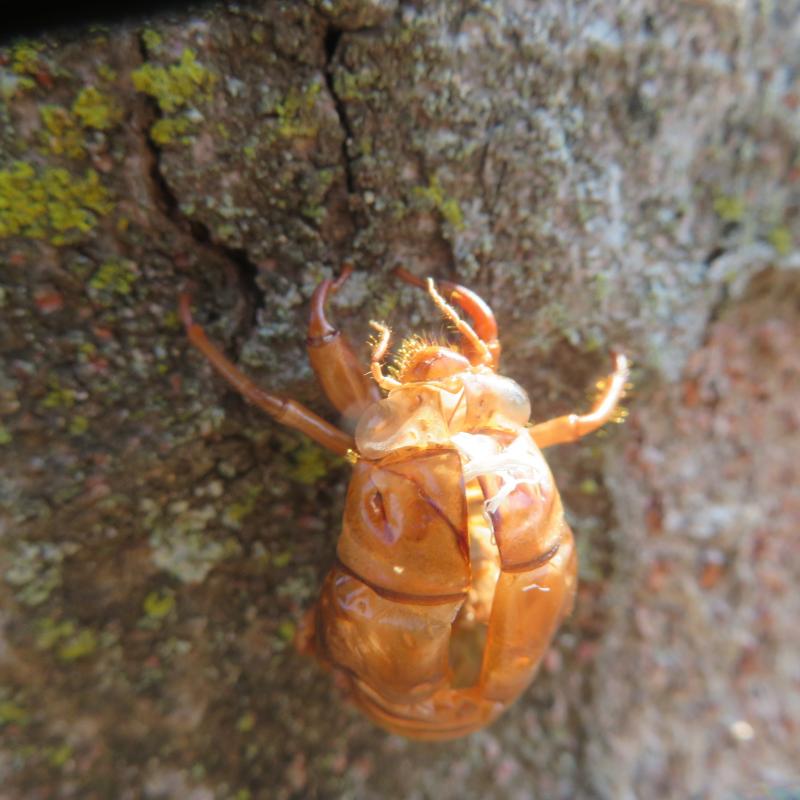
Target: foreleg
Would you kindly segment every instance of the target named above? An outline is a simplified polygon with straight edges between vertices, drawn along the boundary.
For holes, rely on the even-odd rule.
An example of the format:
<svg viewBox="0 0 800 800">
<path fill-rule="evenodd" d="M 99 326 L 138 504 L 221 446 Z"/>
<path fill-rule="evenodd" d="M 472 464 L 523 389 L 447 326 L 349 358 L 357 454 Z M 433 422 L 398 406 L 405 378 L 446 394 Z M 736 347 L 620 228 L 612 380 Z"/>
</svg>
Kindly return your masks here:
<svg viewBox="0 0 800 800">
<path fill-rule="evenodd" d="M 325 314 L 325 304 L 331 291 L 336 291 L 353 271 L 348 265 L 336 281 L 327 278 L 317 287 L 312 298 L 307 340 L 307 346 L 310 362 L 325 393 L 336 409 L 347 419 L 353 421 L 370 405 L 380 399 L 379 389 L 368 376 L 368 370 L 362 366 L 346 337 L 330 323 Z"/>
</svg>

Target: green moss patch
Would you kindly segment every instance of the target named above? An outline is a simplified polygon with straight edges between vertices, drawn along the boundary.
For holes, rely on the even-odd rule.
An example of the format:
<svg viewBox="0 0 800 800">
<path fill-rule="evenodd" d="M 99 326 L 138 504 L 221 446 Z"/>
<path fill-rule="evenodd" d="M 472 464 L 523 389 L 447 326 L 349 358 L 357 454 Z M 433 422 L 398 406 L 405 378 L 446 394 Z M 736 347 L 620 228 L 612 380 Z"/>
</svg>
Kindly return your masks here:
<svg viewBox="0 0 800 800">
<path fill-rule="evenodd" d="M 414 196 L 430 206 L 436 208 L 444 219 L 456 230 L 460 230 L 464 228 L 463 214 L 458 201 L 454 198 L 446 196 L 437 177 L 434 176 L 427 187 L 418 187 L 414 189 Z"/>
</svg>

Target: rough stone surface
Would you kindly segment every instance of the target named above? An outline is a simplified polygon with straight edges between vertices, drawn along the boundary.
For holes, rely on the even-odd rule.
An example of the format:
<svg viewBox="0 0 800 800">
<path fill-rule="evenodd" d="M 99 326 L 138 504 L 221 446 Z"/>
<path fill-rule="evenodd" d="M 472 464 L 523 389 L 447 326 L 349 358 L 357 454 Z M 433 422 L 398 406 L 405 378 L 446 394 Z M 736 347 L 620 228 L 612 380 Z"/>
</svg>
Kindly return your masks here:
<svg viewBox="0 0 800 800">
<path fill-rule="evenodd" d="M 800 797 L 799 472 L 800 453 L 800 2 L 774 2 L 415 2 L 316 0 L 308 3 L 242 2 L 4 43 L 0 63 L 0 798 L 189 798 L 753 798 Z M 627 424 L 552 453 L 551 462 L 580 545 L 582 581 L 576 608 L 528 693 L 492 729 L 442 746 L 408 742 L 378 731 L 342 702 L 329 678 L 291 649 L 292 635 L 332 559 L 349 466 L 248 408 L 187 345 L 175 312 L 177 291 L 193 282 L 198 314 L 212 336 L 258 380 L 329 415 L 303 354 L 306 305 L 315 285 L 349 259 L 357 271 L 335 298 L 335 314 L 355 341 L 365 342 L 370 318 L 387 319 L 399 332 L 441 328 L 423 293 L 392 280 L 393 266 L 466 282 L 492 303 L 501 324 L 505 371 L 530 390 L 536 419 L 583 406 L 613 347 L 630 352 L 636 363 Z"/>
</svg>

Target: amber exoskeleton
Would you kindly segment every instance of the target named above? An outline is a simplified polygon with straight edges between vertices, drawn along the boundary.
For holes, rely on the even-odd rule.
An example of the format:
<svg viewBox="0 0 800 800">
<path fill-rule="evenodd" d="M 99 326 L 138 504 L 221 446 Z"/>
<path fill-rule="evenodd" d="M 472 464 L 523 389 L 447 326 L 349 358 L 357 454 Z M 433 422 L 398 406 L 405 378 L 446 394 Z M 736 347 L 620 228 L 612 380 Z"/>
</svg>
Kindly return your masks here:
<svg viewBox="0 0 800 800">
<path fill-rule="evenodd" d="M 500 352 L 495 319 L 489 307 L 470 289 L 448 282 L 423 281 L 400 269 L 400 278 L 423 287 L 458 333 L 458 344 L 438 344 L 413 337 L 402 344 L 394 367 L 385 373 L 382 362 L 389 345 L 390 329 L 377 323 L 370 371 L 363 369 L 348 342 L 325 316 L 326 299 L 350 273 L 346 269 L 338 281 L 325 280 L 314 293 L 307 341 L 311 363 L 332 405 L 356 426 L 352 437 L 297 403 L 258 388 L 218 351 L 191 317 L 188 294 L 181 297 L 181 312 L 190 340 L 243 395 L 284 424 L 294 427 L 354 463 L 335 562 L 299 635 L 297 644 L 339 674 L 354 702 L 380 726 L 409 738 L 446 739 L 466 735 L 494 720 L 529 684 L 557 628 L 572 607 L 577 577 L 576 551 L 553 478 L 540 450 L 548 446 L 575 440 L 605 424 L 614 414 L 628 376 L 627 360 L 619 353 L 592 411 L 531 425 L 529 397 L 517 383 L 496 373 Z"/>
</svg>

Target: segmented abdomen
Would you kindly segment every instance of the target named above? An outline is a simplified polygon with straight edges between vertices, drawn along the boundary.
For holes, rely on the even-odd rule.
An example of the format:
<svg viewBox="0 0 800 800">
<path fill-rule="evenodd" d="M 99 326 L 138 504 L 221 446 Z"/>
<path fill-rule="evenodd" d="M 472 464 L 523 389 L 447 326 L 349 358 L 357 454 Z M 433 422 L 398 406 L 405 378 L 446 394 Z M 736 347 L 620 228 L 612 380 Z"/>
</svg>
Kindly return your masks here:
<svg viewBox="0 0 800 800">
<path fill-rule="evenodd" d="M 576 559 L 572 535 L 563 518 L 560 501 L 545 463 L 533 444 L 531 453 L 542 482 L 518 482 L 508 491 L 503 491 L 504 478 L 491 472 L 470 478 L 470 486 L 490 502 L 491 513 L 468 506 L 463 454 L 450 447 L 394 454 L 377 462 L 359 461 L 350 486 L 337 564 L 327 576 L 315 614 L 315 647 L 318 657 L 345 676 L 355 702 L 378 724 L 402 735 L 426 739 L 452 739 L 480 728 L 498 716 L 530 682 L 561 620 L 570 611 L 576 583 Z M 489 525 L 500 573 L 489 597 L 475 597 L 470 558 L 470 538 L 485 534 Z M 483 607 L 491 610 L 485 619 L 465 611 Z M 481 646 L 477 649 L 459 645 L 474 641 Z M 477 658 L 473 665 L 456 662 Z M 464 685 L 463 674 L 474 676 Z"/>
</svg>

